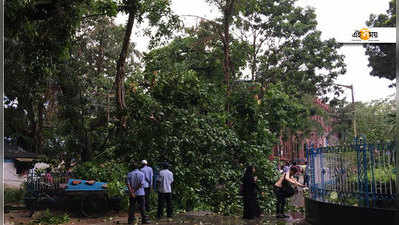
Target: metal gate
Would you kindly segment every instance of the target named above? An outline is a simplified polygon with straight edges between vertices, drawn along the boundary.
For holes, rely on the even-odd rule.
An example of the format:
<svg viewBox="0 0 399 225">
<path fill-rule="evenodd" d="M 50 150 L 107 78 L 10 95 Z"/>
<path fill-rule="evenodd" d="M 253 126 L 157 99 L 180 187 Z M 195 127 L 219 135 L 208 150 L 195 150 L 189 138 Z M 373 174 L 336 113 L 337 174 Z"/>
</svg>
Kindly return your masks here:
<svg viewBox="0 0 399 225">
<path fill-rule="evenodd" d="M 339 204 L 375 208 L 394 208 L 396 195 L 397 191 L 395 187 L 396 177 L 395 168 L 397 168 L 396 161 L 396 156 L 393 143 L 382 143 L 370 144 L 366 143 L 365 139 L 356 138 L 352 144 L 345 145 L 314 148 L 313 146 L 307 146 L 306 149 L 308 164 L 310 171 L 310 178 L 309 197 L 314 200 Z"/>
</svg>

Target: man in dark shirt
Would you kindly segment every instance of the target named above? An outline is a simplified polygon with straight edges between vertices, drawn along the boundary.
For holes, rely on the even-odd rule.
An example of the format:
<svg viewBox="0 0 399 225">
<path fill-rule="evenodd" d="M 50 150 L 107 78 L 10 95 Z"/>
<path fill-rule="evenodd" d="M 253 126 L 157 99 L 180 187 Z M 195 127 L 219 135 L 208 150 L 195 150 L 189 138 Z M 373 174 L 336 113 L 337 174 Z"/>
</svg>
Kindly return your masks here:
<svg viewBox="0 0 399 225">
<path fill-rule="evenodd" d="M 142 219 L 142 223 L 145 224 L 149 224 L 150 222 L 145 214 L 145 202 L 144 181 L 145 177 L 143 173 L 139 170 L 137 164 L 133 162 L 130 163 L 130 164 L 132 171 L 128 173 L 126 182 L 128 187 L 129 193 L 129 207 L 128 220 L 128 224 L 132 224 L 135 219 L 135 207 L 136 203 L 138 203 Z"/>
</svg>

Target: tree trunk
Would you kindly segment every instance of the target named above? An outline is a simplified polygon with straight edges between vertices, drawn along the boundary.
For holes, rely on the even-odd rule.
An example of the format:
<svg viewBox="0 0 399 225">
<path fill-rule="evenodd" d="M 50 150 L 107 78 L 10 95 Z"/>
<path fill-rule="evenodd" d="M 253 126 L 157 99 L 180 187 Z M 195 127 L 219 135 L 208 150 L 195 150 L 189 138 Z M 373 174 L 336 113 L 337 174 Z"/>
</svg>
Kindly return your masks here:
<svg viewBox="0 0 399 225">
<path fill-rule="evenodd" d="M 253 47 L 251 69 L 252 80 L 255 81 L 256 78 L 255 74 L 256 70 L 256 58 L 257 60 L 256 53 L 256 32 L 254 32 L 252 47 Z"/>
<path fill-rule="evenodd" d="M 227 1 L 224 11 L 223 26 L 223 41 L 224 59 L 224 63 L 223 68 L 225 81 L 227 88 L 227 94 L 229 97 L 230 93 L 230 76 L 231 78 L 230 69 L 230 35 L 229 31 L 230 25 L 230 18 L 232 14 L 232 2 L 234 2 L 234 0 L 230 1 Z"/>
<path fill-rule="evenodd" d="M 230 81 L 232 74 L 233 69 L 232 67 L 230 55 L 230 34 L 229 30 L 234 7 L 235 0 L 231 0 L 226 2 L 225 8 L 223 10 L 223 35 L 222 40 L 223 40 L 224 62 L 223 67 L 224 75 L 226 86 L 226 95 L 229 96 L 231 95 L 231 90 Z M 226 111 L 229 112 L 230 110 L 229 103 L 227 103 L 226 106 Z"/>
<path fill-rule="evenodd" d="M 44 123 L 43 117 L 45 116 L 44 107 L 44 102 L 40 101 L 37 107 L 38 107 L 38 120 L 36 133 L 36 137 L 35 139 L 37 151 L 40 153 L 42 152 L 43 134 L 42 135 L 43 127 L 43 121 Z"/>
<path fill-rule="evenodd" d="M 27 115 L 30 125 L 30 131 L 29 135 L 32 141 L 32 142 L 28 144 L 29 146 L 27 150 L 33 152 L 38 153 L 37 143 L 36 138 L 37 140 L 37 127 L 38 127 L 37 123 L 35 119 L 35 113 L 34 106 L 32 101 L 31 100 L 28 104 L 27 110 L 28 108 Z M 24 147 L 27 148 L 27 146 Z"/>
<path fill-rule="evenodd" d="M 81 89 L 79 90 L 80 104 L 81 109 L 80 107 L 81 112 L 80 117 L 81 115 L 81 122 L 79 132 L 81 134 L 79 134 L 81 150 L 81 160 L 84 162 L 91 160 L 91 146 L 89 141 L 88 132 L 85 126 L 85 119 L 86 113 L 83 102 Z"/>
<path fill-rule="evenodd" d="M 117 69 L 115 82 L 117 101 L 117 108 L 119 112 L 119 121 L 123 128 L 124 127 L 126 126 L 126 118 L 123 114 L 122 112 L 126 109 L 125 96 L 124 82 L 125 74 L 125 66 L 127 54 L 129 46 L 130 38 L 132 31 L 134 20 L 135 14 L 133 13 L 129 13 L 129 17 L 127 22 L 125 34 L 119 59 L 118 58 L 117 66 L 116 71 Z"/>
</svg>

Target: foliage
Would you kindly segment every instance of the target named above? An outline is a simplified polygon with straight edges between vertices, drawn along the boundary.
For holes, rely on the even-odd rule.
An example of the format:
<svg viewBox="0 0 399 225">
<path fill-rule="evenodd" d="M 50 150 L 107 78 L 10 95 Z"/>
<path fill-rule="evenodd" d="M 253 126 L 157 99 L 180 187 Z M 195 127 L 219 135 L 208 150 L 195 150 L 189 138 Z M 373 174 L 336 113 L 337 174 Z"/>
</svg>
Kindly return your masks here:
<svg viewBox="0 0 399 225">
<path fill-rule="evenodd" d="M 150 46 L 151 48 L 157 46 L 165 41 L 165 38 L 171 37 L 174 31 L 179 28 L 180 24 L 179 17 L 172 12 L 171 7 L 171 2 L 167 0 L 152 0 L 132 1 L 124 0 L 122 1 L 115 1 L 120 4 L 119 7 L 123 13 L 130 14 L 134 15 L 134 20 L 139 24 L 144 23 L 148 23 L 148 27 L 145 29 L 145 33 L 151 37 Z"/>
<path fill-rule="evenodd" d="M 153 167 L 159 166 L 159 162 L 167 161 L 172 165 L 171 169 L 177 178 L 172 189 L 177 193 L 176 206 L 188 209 L 196 208 L 200 206 L 209 207 L 214 211 L 229 214 L 236 212 L 240 207 L 238 196 L 238 189 L 244 166 L 249 163 L 253 163 L 258 168 L 259 176 L 265 179 L 261 185 L 265 192 L 272 196 L 271 188 L 266 181 L 274 180 L 274 165 L 268 161 L 268 155 L 274 143 L 274 136 L 268 129 L 267 123 L 260 121 L 251 125 L 253 130 L 251 136 L 242 137 L 236 133 L 235 129 L 231 129 L 226 125 L 226 121 L 229 116 L 223 109 L 223 97 L 218 90 L 217 86 L 198 77 L 198 74 L 191 70 L 185 70 L 178 67 L 175 73 L 161 72 L 157 73 L 157 80 L 151 89 L 138 86 L 129 90 L 127 98 L 129 117 L 126 137 L 111 140 L 117 146 L 113 155 L 122 161 L 148 159 Z M 251 102 L 252 106 L 261 107 L 250 98 L 242 98 L 240 103 L 245 105 L 245 101 Z M 232 101 L 232 108 L 238 107 L 238 103 Z M 263 112 L 259 110 L 253 114 L 257 117 Z M 268 202 L 267 209 L 271 209 L 273 202 Z M 231 117 L 233 121 L 242 119 Z M 133 78 L 130 82 L 137 82 Z"/>
<path fill-rule="evenodd" d="M 149 25 L 145 33 L 151 36 L 150 46 L 152 46 L 164 37 L 171 36 L 174 29 L 179 27 L 179 20 L 177 16 L 172 13 L 170 6 L 170 1 L 166 0 L 152 0 L 134 1 L 122 0 L 120 7 L 121 11 L 128 14 L 128 19 L 122 44 L 122 46 L 116 67 L 115 80 L 115 89 L 117 113 L 118 117 L 117 126 L 119 128 L 125 128 L 126 124 L 126 117 L 125 113 L 126 109 L 124 80 L 126 75 L 124 68 L 126 61 L 127 53 L 129 49 L 130 37 L 132 32 L 134 21 L 140 24 L 147 21 Z M 151 28 L 157 29 L 154 35 Z"/>
<path fill-rule="evenodd" d="M 236 20 L 236 25 L 241 33 L 240 37 L 250 43 L 249 59 L 249 63 L 251 70 L 252 79 L 267 85 L 271 83 L 280 83 L 284 86 L 284 91 L 290 95 L 299 97 L 304 94 L 319 95 L 334 91 L 337 95 L 339 88 L 332 84 L 339 74 L 345 74 L 345 67 L 343 56 L 338 54 L 337 50 L 342 46 L 333 39 L 322 41 L 320 38 L 321 32 L 316 30 L 317 23 L 315 14 L 313 9 L 305 9 L 295 6 L 295 0 L 252 0 L 245 2 L 243 13 Z"/>
<path fill-rule="evenodd" d="M 5 80 L 6 84 L 5 89 L 5 104 L 12 107 L 7 108 L 6 116 L 8 119 L 5 125 L 7 131 L 6 136 L 25 149 L 35 152 L 43 152 L 46 140 L 51 137 L 53 131 L 48 124 L 52 122 L 54 117 L 54 107 L 56 86 L 55 81 L 63 64 L 68 58 L 68 52 L 71 46 L 71 40 L 84 15 L 87 15 L 92 5 L 103 1 L 68 0 L 64 1 L 34 1 L 16 0 L 5 2 L 5 47 Z"/>
<path fill-rule="evenodd" d="M 63 162 L 67 170 L 72 161 L 77 162 L 74 172 L 78 178 L 108 182 L 108 195 L 122 197 L 126 205 L 127 196 L 123 192 L 128 161 L 147 159 L 155 169 L 163 161 L 168 161 L 176 178 L 173 187 L 177 209 L 201 208 L 225 214 L 238 213 L 241 208 L 238 190 L 245 167 L 249 164 L 256 166 L 259 184 L 267 199 L 273 199 L 272 184 L 277 174 L 276 165 L 267 159 L 280 134 L 294 134 L 301 129 L 303 135 L 314 126 L 307 121 L 312 111 L 309 100 L 330 87 L 336 76 L 344 70 L 341 57 L 336 52 L 339 46 L 332 40 L 320 42 L 320 33 L 315 30 L 315 12 L 294 7 L 294 1 L 282 1 L 279 7 L 276 1 L 250 0 L 210 1 L 223 13 L 223 17 L 212 21 L 202 21 L 197 28 L 186 29 L 186 33 L 174 39 L 170 44 L 141 55 L 129 41 L 134 23 L 148 24 L 143 31 L 152 37 L 151 48 L 171 36 L 180 23 L 177 16 L 172 13 L 169 0 L 120 1 L 109 0 L 95 1 L 71 0 L 61 2 L 51 1 L 50 7 L 55 7 L 54 15 L 38 19 L 31 18 L 30 10 L 35 10 L 34 1 L 6 1 L 6 75 L 6 110 L 6 136 L 28 150 L 43 152 L 55 166 Z M 232 35 L 234 29 L 245 29 L 244 18 L 261 14 L 260 20 L 253 16 L 250 22 L 254 28 L 258 24 L 273 35 L 268 40 L 280 40 L 279 44 L 261 47 L 258 72 L 255 81 L 247 82 L 240 79 L 253 49 L 247 40 Z M 128 13 L 129 19 L 126 28 L 114 25 L 111 21 L 117 12 Z M 272 212 L 274 201 L 262 201 L 264 212 Z M 126 107 L 120 107 L 121 97 L 126 98 Z M 329 74 L 317 73 L 325 68 Z M 303 90 L 297 89 L 297 85 L 304 86 Z"/>
<path fill-rule="evenodd" d="M 177 37 L 168 45 L 162 48 L 156 49 L 145 55 L 146 66 L 147 73 L 154 72 L 174 73 L 177 69 L 194 70 L 200 77 L 208 79 L 216 83 L 220 83 L 223 79 L 223 64 L 222 60 L 223 56 L 223 51 L 221 42 L 217 39 L 210 39 L 212 32 L 209 31 L 209 23 L 202 22 L 196 29 L 186 29 L 187 34 L 181 37 Z M 231 59 L 234 71 L 239 71 L 244 68 L 246 62 L 246 58 L 242 56 L 242 51 L 248 48 L 247 44 L 238 40 L 232 39 L 231 50 L 233 54 Z"/>
<path fill-rule="evenodd" d="M 25 194 L 25 189 L 23 188 L 18 189 L 14 188 L 7 188 L 7 186 L 4 190 L 4 204 L 15 203 L 20 202 L 22 201 Z"/>
<path fill-rule="evenodd" d="M 378 182 L 388 183 L 391 181 L 396 181 L 396 175 L 393 171 L 394 168 L 393 165 L 388 165 L 385 167 L 381 168 L 377 168 L 373 170 L 374 180 L 376 180 Z M 369 180 L 373 180 L 373 178 L 371 172 L 368 172 L 368 178 Z"/>
<path fill-rule="evenodd" d="M 364 105 L 358 104 L 356 107 L 356 120 L 359 133 L 366 135 L 366 140 L 371 143 L 380 141 L 387 142 L 394 141 L 394 125 L 396 124 L 390 122 L 390 115 L 394 114 L 396 110 L 395 104 L 393 100 L 382 100 L 378 101 L 372 101 L 371 103 Z"/>
<path fill-rule="evenodd" d="M 73 171 L 74 175 L 82 179 L 90 180 L 93 179 L 102 182 L 110 182 L 114 180 L 124 180 L 123 178 L 125 177 L 128 171 L 126 165 L 122 164 L 116 162 L 111 160 L 111 161 L 100 163 L 97 161 L 86 162 L 78 165 Z"/>
<path fill-rule="evenodd" d="M 64 215 L 52 215 L 49 209 L 47 209 L 36 219 L 32 221 L 34 225 L 35 224 L 62 224 L 67 223 L 71 220 L 70 219 L 69 215 L 65 213 Z"/>
<path fill-rule="evenodd" d="M 66 63 L 62 69 L 64 76 L 59 78 L 57 81 L 61 90 L 58 94 L 58 109 L 59 113 L 58 118 L 61 123 L 57 124 L 54 137 L 51 139 L 54 147 L 50 149 L 51 153 L 55 154 L 59 153 L 59 149 L 67 150 L 70 154 L 69 157 L 80 158 L 84 161 L 91 160 L 95 154 L 103 151 L 107 143 L 108 137 L 112 134 L 113 126 L 109 123 L 112 121 L 115 109 L 111 95 L 113 92 L 113 78 L 121 46 L 123 34 L 123 28 L 112 23 L 111 19 L 107 17 L 104 17 L 93 20 L 85 21 L 74 38 L 72 47 L 70 51 L 70 60 Z M 141 54 L 133 49 L 135 45 L 131 44 L 130 49 L 127 53 L 129 62 L 125 66 L 125 71 L 130 73 L 138 67 L 137 58 Z"/>
<path fill-rule="evenodd" d="M 122 163 L 118 163 L 112 160 L 105 162 L 101 163 L 97 161 L 89 161 L 81 164 L 74 168 L 73 172 L 74 176 L 75 176 L 81 179 L 91 180 L 95 180 L 101 182 L 108 182 L 112 184 L 110 186 L 112 191 L 114 191 L 117 195 L 116 188 L 122 187 L 122 190 L 126 186 L 125 181 L 128 170 L 126 165 Z M 115 186 L 115 190 L 111 187 Z"/>
<path fill-rule="evenodd" d="M 394 100 L 384 99 L 379 100 L 375 100 L 368 103 L 363 103 L 359 102 L 355 103 L 355 115 L 357 131 L 358 134 L 364 135 L 368 143 L 387 142 L 394 141 L 394 137 L 395 123 L 392 123 L 396 110 L 396 108 Z M 337 108 L 336 117 L 336 122 L 333 128 L 335 132 L 339 133 L 339 137 L 343 140 L 350 142 L 352 141 L 354 136 L 353 131 L 353 115 L 352 113 L 353 109 L 351 104 L 341 102 Z"/>
<path fill-rule="evenodd" d="M 370 73 L 371 76 L 375 76 L 381 78 L 386 78 L 392 80 L 396 79 L 396 67 L 395 60 L 396 56 L 395 49 L 395 44 L 388 44 L 365 44 L 364 46 L 366 49 L 366 53 L 369 57 L 368 58 L 369 62 L 368 66 L 372 68 L 372 70 Z M 389 8 L 386 12 L 386 14 L 382 14 L 378 15 L 371 14 L 368 21 L 365 24 L 369 27 L 396 27 L 396 1 L 393 0 L 389 2 Z"/>
<path fill-rule="evenodd" d="M 385 184 L 396 181 L 396 174 L 392 171 L 394 171 L 394 169 L 393 165 L 386 165 L 385 167 L 381 167 L 373 168 L 373 172 L 369 169 L 367 172 L 367 177 L 368 181 L 372 184 L 373 180 L 374 181 L 378 183 L 378 185 L 383 184 Z M 358 175 L 356 174 L 352 174 L 352 176 L 348 177 L 348 181 L 353 182 L 358 182 Z"/>
<path fill-rule="evenodd" d="M 107 193 L 109 197 L 116 197 L 122 199 L 121 204 L 123 209 L 126 209 L 128 205 L 128 196 L 125 191 L 126 185 L 126 176 L 128 172 L 127 164 L 118 162 L 113 160 L 111 160 L 102 163 L 98 161 L 88 161 L 84 163 L 78 165 L 73 171 L 74 176 L 80 179 L 90 180 L 94 180 L 107 183 Z"/>
</svg>

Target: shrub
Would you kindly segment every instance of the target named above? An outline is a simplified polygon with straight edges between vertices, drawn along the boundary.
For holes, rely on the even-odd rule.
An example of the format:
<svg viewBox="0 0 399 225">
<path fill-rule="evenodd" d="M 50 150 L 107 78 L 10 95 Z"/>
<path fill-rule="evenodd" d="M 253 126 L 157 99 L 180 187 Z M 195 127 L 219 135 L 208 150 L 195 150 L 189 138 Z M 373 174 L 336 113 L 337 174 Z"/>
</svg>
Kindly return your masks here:
<svg viewBox="0 0 399 225">
<path fill-rule="evenodd" d="M 52 215 L 49 210 L 50 209 L 47 209 L 36 219 L 32 221 L 35 224 L 62 224 L 66 223 L 70 221 L 70 219 L 69 215 L 65 213 L 64 215 Z"/>
<path fill-rule="evenodd" d="M 24 197 L 25 192 L 26 192 L 24 187 L 19 188 L 21 189 L 11 188 L 5 188 L 4 193 L 4 203 L 6 204 L 11 203 L 15 203 L 22 202 L 22 201 Z"/>
<path fill-rule="evenodd" d="M 102 163 L 101 162 L 89 161 L 77 166 L 73 172 L 74 176 L 80 179 L 90 180 L 92 179 L 100 182 L 104 182 L 123 181 L 128 171 L 126 165 L 122 163 L 114 161 L 110 161 Z"/>
<path fill-rule="evenodd" d="M 128 170 L 126 164 L 119 162 L 114 161 L 110 161 L 102 163 L 101 162 L 89 161 L 77 166 L 73 172 L 75 177 L 82 179 L 88 180 L 92 179 L 101 182 L 106 182 L 108 187 L 107 188 L 107 193 L 109 197 L 115 197 L 122 198 L 121 205 L 122 209 L 127 209 L 128 200 L 127 202 L 128 195 L 125 192 L 125 188 L 126 186 L 125 181 Z"/>
</svg>

